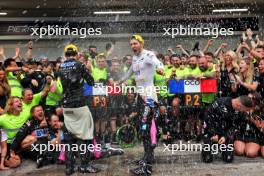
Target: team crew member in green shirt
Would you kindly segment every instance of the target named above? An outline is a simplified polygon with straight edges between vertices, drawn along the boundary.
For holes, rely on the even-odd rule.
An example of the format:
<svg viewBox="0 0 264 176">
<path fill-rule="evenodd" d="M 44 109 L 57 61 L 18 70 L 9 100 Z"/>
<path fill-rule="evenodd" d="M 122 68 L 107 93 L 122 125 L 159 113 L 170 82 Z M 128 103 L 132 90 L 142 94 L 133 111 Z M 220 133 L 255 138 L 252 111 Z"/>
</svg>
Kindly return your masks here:
<svg viewBox="0 0 264 176">
<path fill-rule="evenodd" d="M 200 69 L 198 65 L 198 56 L 194 55 L 191 55 L 189 58 L 189 66 L 187 67 L 187 71 L 186 78 L 190 78 L 190 79 L 194 78 L 198 78 L 196 77 L 201 73 Z"/>
<path fill-rule="evenodd" d="M 202 79 L 215 79 L 216 75 L 216 71 L 214 66 L 210 64 L 208 64 L 208 62 L 206 58 L 206 57 L 203 56 L 199 58 L 199 67 L 200 71 L 199 78 Z M 214 100 L 215 98 L 215 94 L 213 93 L 206 93 L 202 94 L 202 102 L 207 105 L 207 104 L 211 104 Z"/>
<path fill-rule="evenodd" d="M 40 103 L 41 99 L 45 97 L 48 93 L 50 89 L 50 81 L 48 81 L 45 87 L 41 92 L 37 94 L 33 94 L 33 91 L 29 88 L 24 89 L 22 92 L 23 97 L 22 100 L 23 108 L 23 112 L 28 119 L 30 118 L 30 111 L 32 107 L 38 105 Z"/>
<path fill-rule="evenodd" d="M 62 98 L 63 94 L 63 90 L 60 78 L 59 78 L 56 80 L 52 80 L 52 77 L 51 79 L 51 83 L 50 90 L 46 98 L 45 107 L 45 115 L 46 113 L 50 114 L 55 113 L 57 108 L 59 107 L 60 101 Z"/>
<path fill-rule="evenodd" d="M 11 167 L 16 167 L 20 165 L 21 161 L 19 157 L 20 156 L 15 155 L 15 153 L 10 153 L 10 146 L 14 139 L 14 138 L 18 131 L 28 119 L 28 118 L 22 111 L 22 103 L 19 97 L 11 97 L 8 101 L 6 107 L 6 113 L 0 116 L 0 126 L 7 135 L 8 140 L 7 141 L 7 146 L 8 146 L 6 158 L 5 163 L 6 166 Z"/>
<path fill-rule="evenodd" d="M 96 95 L 92 97 L 92 106 L 88 106 L 91 107 L 91 111 L 95 120 L 95 125 L 96 137 L 99 143 L 102 138 L 103 140 L 103 134 L 104 136 L 106 132 L 107 114 L 107 101 L 106 96 L 102 95 Z M 92 70 L 91 74 L 94 79 L 95 84 L 101 84 L 105 86 L 107 82 L 107 72 L 106 65 L 107 67 L 106 58 L 104 55 L 98 55 L 96 58 L 96 66 Z"/>
<path fill-rule="evenodd" d="M 11 96 L 15 96 L 22 97 L 22 92 L 23 88 L 20 82 L 23 76 L 21 73 L 22 69 L 23 69 L 22 67 L 18 67 L 16 63 L 15 59 L 9 58 L 5 60 L 4 65 L 6 74 L 8 81 L 8 83 L 11 88 Z"/>
</svg>

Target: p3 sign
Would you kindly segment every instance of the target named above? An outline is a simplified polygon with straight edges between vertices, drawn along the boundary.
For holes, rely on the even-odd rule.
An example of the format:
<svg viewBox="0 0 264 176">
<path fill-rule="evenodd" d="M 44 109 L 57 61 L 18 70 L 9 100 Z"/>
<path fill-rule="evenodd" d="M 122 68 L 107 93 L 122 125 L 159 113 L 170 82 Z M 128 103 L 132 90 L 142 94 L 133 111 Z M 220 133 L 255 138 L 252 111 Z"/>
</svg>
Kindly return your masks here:
<svg viewBox="0 0 264 176">
<path fill-rule="evenodd" d="M 200 106 L 201 102 L 201 95 L 199 94 L 185 94 L 184 96 L 184 100 L 185 106 Z"/>
<path fill-rule="evenodd" d="M 98 108 L 103 107 L 101 108 L 106 108 L 107 104 L 107 101 L 105 96 L 94 96 L 93 99 L 93 104 L 92 104 L 94 108 Z"/>
</svg>

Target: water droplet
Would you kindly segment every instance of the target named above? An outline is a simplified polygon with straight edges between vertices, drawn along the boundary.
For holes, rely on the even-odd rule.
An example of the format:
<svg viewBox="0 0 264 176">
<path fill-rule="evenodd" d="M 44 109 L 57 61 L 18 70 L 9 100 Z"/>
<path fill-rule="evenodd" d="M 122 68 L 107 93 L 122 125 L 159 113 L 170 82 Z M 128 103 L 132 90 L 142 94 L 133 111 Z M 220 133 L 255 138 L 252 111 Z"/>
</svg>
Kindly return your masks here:
<svg viewBox="0 0 264 176">
<path fill-rule="evenodd" d="M 28 11 L 27 10 L 23 10 L 22 13 L 22 14 L 26 14 Z"/>
</svg>

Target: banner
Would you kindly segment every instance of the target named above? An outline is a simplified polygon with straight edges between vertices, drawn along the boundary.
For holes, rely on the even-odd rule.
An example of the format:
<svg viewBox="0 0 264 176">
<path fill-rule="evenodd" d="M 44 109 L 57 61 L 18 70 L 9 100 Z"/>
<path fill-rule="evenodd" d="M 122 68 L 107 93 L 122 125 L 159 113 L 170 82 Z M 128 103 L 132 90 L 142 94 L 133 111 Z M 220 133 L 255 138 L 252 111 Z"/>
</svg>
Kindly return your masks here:
<svg viewBox="0 0 264 176">
<path fill-rule="evenodd" d="M 194 93 L 213 93 L 217 92 L 217 83 L 215 79 L 204 79 L 200 80 L 169 80 L 169 93 L 173 94 L 177 94 Z"/>
</svg>

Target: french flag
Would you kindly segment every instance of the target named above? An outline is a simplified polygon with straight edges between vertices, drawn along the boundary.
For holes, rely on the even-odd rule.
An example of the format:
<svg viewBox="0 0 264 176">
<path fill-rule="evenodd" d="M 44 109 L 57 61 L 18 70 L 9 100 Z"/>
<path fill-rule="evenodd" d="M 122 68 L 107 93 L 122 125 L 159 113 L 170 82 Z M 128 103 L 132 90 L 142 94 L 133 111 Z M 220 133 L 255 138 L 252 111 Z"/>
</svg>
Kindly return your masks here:
<svg viewBox="0 0 264 176">
<path fill-rule="evenodd" d="M 105 85 L 104 87 L 102 83 L 95 83 L 95 85 L 93 86 L 89 86 L 86 82 L 83 87 L 84 92 L 84 96 L 100 95 L 108 95 L 107 91 L 107 87 Z"/>
<path fill-rule="evenodd" d="M 169 80 L 169 93 L 174 94 L 195 93 L 213 93 L 217 92 L 217 81 L 214 79 L 203 79 L 201 80 Z"/>
</svg>

